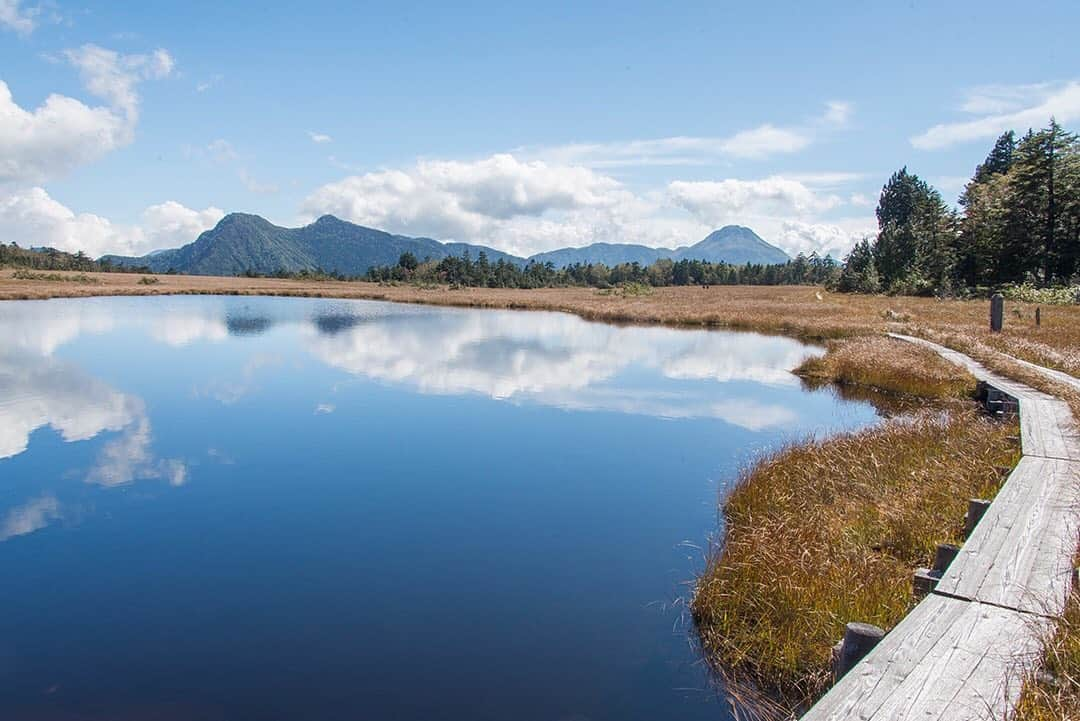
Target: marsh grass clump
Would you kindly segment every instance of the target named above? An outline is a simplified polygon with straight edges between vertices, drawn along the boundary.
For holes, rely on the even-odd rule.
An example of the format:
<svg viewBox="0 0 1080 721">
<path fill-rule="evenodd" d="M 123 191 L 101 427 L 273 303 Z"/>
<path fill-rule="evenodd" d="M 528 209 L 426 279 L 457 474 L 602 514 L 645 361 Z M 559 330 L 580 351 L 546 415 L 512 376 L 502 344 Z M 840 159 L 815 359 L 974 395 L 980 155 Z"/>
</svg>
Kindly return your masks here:
<svg viewBox="0 0 1080 721">
<path fill-rule="evenodd" d="M 49 273 L 25 270 L 20 269 L 12 272 L 12 278 L 18 280 L 80 283 L 85 284 L 96 284 L 100 281 L 84 273 L 72 274 Z"/>
<path fill-rule="evenodd" d="M 142 285 L 156 285 L 160 283 L 160 279 L 155 276 L 141 276 L 139 283 Z"/>
<path fill-rule="evenodd" d="M 817 698 L 827 687 L 830 675 L 830 650 L 849 621 L 871 622 L 889 630 L 911 608 L 911 570 L 930 563 L 937 543 L 959 542 L 968 497 L 993 497 L 1003 479 L 1000 468 L 1013 465 L 1019 458 L 1014 424 L 990 419 L 969 404 L 958 404 L 897 418 L 871 429 L 789 447 L 746 468 L 724 505 L 725 531 L 695 588 L 690 607 L 707 660 L 730 682 L 774 692 L 793 708 Z"/>
<path fill-rule="evenodd" d="M 1074 587 L 1063 616 L 1057 623 L 1053 632 L 1044 641 L 1042 667 L 1038 673 L 1027 679 L 1013 721 L 1074 721 L 1080 718 L 1080 588 Z"/>
<path fill-rule="evenodd" d="M 908 342 L 882 336 L 868 336 L 832 342 L 824 356 L 809 359 L 795 370 L 796 374 L 813 384 L 835 383 L 845 386 L 857 386 L 871 388 L 888 393 L 930 399 L 967 398 L 974 393 L 976 380 L 969 373 L 942 358 L 935 352 Z"/>
</svg>

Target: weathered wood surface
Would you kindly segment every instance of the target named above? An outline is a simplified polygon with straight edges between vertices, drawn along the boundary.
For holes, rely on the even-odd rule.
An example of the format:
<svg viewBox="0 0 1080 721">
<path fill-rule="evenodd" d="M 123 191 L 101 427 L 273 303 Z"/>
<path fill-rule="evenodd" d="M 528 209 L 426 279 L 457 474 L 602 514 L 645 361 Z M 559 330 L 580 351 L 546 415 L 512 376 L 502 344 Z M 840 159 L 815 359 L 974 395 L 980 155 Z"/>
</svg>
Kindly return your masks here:
<svg viewBox="0 0 1080 721">
<path fill-rule="evenodd" d="M 932 594 L 918 604 L 882 642 L 803 716 L 804 721 L 834 721 L 853 719 L 880 721 L 906 719 L 959 721 L 1001 719 L 1001 709 L 1014 705 L 1020 691 L 1022 675 L 1037 661 L 1040 649 L 1038 638 L 1046 627 L 1046 619 L 992 606 Z"/>
<path fill-rule="evenodd" d="M 1023 457 L 935 589 L 803 717 L 810 721 L 853 719 L 881 721 L 899 719 L 961 721 L 1005 718 L 1018 699 L 1024 675 L 1038 663 L 1043 635 L 1063 608 L 1072 583 L 1072 564 L 1080 530 L 1080 435 L 1066 403 L 1024 384 L 1001 377 L 965 355 L 923 339 L 893 335 L 933 350 L 1019 402 Z M 1046 376 L 1080 389 L 1080 380 L 1049 371 Z M 1039 373 L 1048 370 L 1024 363 Z"/>
<path fill-rule="evenodd" d="M 1056 459 L 1024 456 L 936 586 L 936 592 L 1038 614 L 1061 615 L 1072 583 L 1072 558 L 1077 545 L 1080 498 L 1080 464 Z"/>
<path fill-rule="evenodd" d="M 1021 436 L 1022 446 L 1024 455 L 1080 461 L 1080 435 L 1072 421 L 1072 417 L 1068 404 L 1059 400 L 1032 399 L 1023 401 L 1020 408 Z"/>
</svg>

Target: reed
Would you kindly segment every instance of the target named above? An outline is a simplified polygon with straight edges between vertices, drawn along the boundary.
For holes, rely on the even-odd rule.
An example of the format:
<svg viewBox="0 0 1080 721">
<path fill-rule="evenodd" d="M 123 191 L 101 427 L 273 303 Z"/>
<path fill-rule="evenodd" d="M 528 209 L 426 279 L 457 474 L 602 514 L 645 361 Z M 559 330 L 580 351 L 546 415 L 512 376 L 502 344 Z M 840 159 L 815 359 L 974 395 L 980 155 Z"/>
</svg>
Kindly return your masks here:
<svg viewBox="0 0 1080 721">
<path fill-rule="evenodd" d="M 694 591 L 691 609 L 708 662 L 731 683 L 774 692 L 791 709 L 815 700 L 826 690 L 830 677 L 830 648 L 842 635 L 845 622 L 859 620 L 891 629 L 912 606 L 911 569 L 929 565 L 937 543 L 959 542 L 968 497 L 993 497 L 1003 480 L 1001 469 L 1018 461 L 1015 425 L 990 419 L 968 403 L 953 403 L 944 407 L 901 416 L 867 430 L 794 445 L 757 461 L 743 472 L 723 507 L 725 528 Z"/>
<path fill-rule="evenodd" d="M 1042 665 L 1038 673 L 1027 679 L 1013 721 L 1075 721 L 1080 718 L 1080 589 L 1074 588 L 1063 616 L 1057 623 L 1053 632 L 1044 640 Z"/>
<path fill-rule="evenodd" d="M 971 397 L 975 389 L 975 380 L 971 375 L 940 357 L 937 353 L 910 343 L 883 336 L 870 336 L 831 342 L 826 355 L 809 359 L 795 370 L 796 374 L 813 384 L 828 383 L 874 389 L 892 394 L 930 399 Z"/>
</svg>

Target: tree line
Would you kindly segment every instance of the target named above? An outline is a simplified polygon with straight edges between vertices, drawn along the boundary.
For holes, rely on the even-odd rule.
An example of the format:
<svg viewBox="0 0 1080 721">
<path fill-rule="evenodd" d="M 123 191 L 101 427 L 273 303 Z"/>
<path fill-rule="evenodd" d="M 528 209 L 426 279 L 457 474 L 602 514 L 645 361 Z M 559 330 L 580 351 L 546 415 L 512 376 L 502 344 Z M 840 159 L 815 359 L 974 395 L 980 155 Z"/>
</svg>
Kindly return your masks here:
<svg viewBox="0 0 1080 721">
<path fill-rule="evenodd" d="M 50 248 L 36 249 L 22 248 L 14 242 L 7 244 L 0 243 L 0 267 L 11 267 L 38 270 L 98 272 L 150 273 L 149 267 L 141 266 L 125 266 L 112 264 L 107 260 L 94 260 L 82 251 L 71 253 Z"/>
<path fill-rule="evenodd" d="M 840 264 L 830 256 L 802 255 L 784 264 L 757 264 L 735 265 L 719 262 L 661 259 L 647 266 L 636 262 L 613 265 L 576 263 L 557 269 L 552 262 L 541 263 L 534 261 L 519 265 L 500 258 L 493 264 L 482 250 L 474 261 L 467 252 L 460 256 L 449 256 L 439 260 L 427 259 L 421 263 L 411 252 L 402 253 L 396 265 L 371 267 L 365 275 L 366 280 L 378 282 L 409 282 L 471 287 L 514 288 L 569 287 L 579 286 L 603 288 L 632 284 L 641 284 L 653 286 L 722 285 L 833 284 L 839 276 Z"/>
<path fill-rule="evenodd" d="M 1025 284 L 1043 288 L 1078 284 L 1080 273 L 1080 139 L 1053 120 L 1046 129 L 1030 130 L 1019 139 L 1013 130 L 1000 135 L 983 163 L 979 164 L 959 199 L 959 209 L 950 208 L 936 189 L 905 168 L 893 174 L 882 190 L 876 212 L 879 229 L 877 237 L 860 241 L 846 258 L 836 286 L 841 291 L 931 295 L 958 295 L 1010 285 Z"/>
</svg>

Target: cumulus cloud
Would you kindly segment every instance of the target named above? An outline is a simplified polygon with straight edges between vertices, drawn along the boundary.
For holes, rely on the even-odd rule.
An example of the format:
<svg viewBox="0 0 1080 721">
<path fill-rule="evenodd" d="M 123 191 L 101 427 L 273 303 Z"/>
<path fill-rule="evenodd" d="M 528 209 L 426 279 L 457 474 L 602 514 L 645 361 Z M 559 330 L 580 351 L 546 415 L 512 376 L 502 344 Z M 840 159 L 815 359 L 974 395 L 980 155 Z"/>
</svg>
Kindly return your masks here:
<svg viewBox="0 0 1080 721">
<path fill-rule="evenodd" d="M 29 35 L 35 29 L 39 12 L 37 8 L 23 7 L 21 0 L 0 0 L 0 25 L 21 35 Z"/>
<path fill-rule="evenodd" d="M 875 219 L 871 216 L 864 218 L 855 218 L 843 219 L 832 222 L 821 222 L 815 223 L 792 220 L 782 221 L 779 229 L 774 236 L 775 242 L 793 255 L 800 253 L 808 255 L 815 252 L 822 256 L 829 255 L 838 260 L 843 258 L 861 238 L 875 235 L 877 229 Z"/>
<path fill-rule="evenodd" d="M 38 183 L 65 175 L 78 166 L 88 163 L 132 141 L 132 126 L 125 118 L 104 107 L 90 107 L 75 99 L 59 95 L 49 95 L 42 105 L 32 111 L 25 110 L 16 103 L 7 84 L 0 80 L 0 185 L 15 183 Z"/>
<path fill-rule="evenodd" d="M 721 181 L 673 181 L 668 186 L 668 192 L 673 202 L 710 225 L 717 226 L 752 217 L 765 216 L 803 216 L 828 210 L 843 202 L 835 195 L 824 195 L 816 192 L 802 182 L 779 176 L 772 176 L 759 180 L 726 179 Z"/>
<path fill-rule="evenodd" d="M 301 205 L 306 220 L 328 213 L 356 222 L 398 233 L 485 244 L 523 256 L 560 247 L 585 245 L 595 242 L 637 243 L 657 247 L 674 247 L 694 243 L 719 226 L 733 223 L 751 226 L 769 240 L 781 244 L 792 234 L 781 233 L 784 220 L 818 223 L 820 216 L 848 203 L 851 194 L 840 195 L 837 189 L 862 177 L 857 173 L 829 172 L 790 177 L 776 176 L 753 180 L 673 181 L 662 192 L 635 193 L 614 179 L 592 168 L 522 160 L 507 153 L 476 161 L 421 161 L 411 168 L 354 175 L 316 189 Z"/>
<path fill-rule="evenodd" d="M 970 120 L 938 124 L 911 138 L 910 143 L 918 149 L 933 150 L 976 140 L 988 140 L 1008 130 L 1024 131 L 1029 128 L 1044 126 L 1052 116 L 1060 122 L 1072 122 L 1080 117 L 1080 80 L 1061 84 L 1044 84 L 1009 86 L 987 86 L 972 91 L 961 106 L 964 111 L 982 116 Z"/>
<path fill-rule="evenodd" d="M 620 213 L 636 214 L 637 199 L 615 180 L 584 167 L 555 165 L 540 161 L 523 161 L 505 153 L 476 161 L 422 161 L 408 170 L 388 170 L 352 176 L 319 188 L 303 202 L 302 211 L 311 218 L 328 212 L 359 223 L 415 235 L 431 235 L 440 239 L 493 243 L 516 252 L 554 247 L 571 241 L 588 242 L 598 226 L 617 224 Z"/>
<path fill-rule="evenodd" d="M 125 55 L 93 45 L 64 51 L 64 57 L 78 69 L 88 91 L 106 102 L 106 106 L 91 107 L 76 99 L 56 94 L 48 96 L 42 105 L 33 110 L 24 109 L 16 103 L 7 84 L 0 80 L 0 185 L 41 183 L 65 175 L 78 166 L 91 162 L 132 141 L 137 120 L 139 98 L 136 87 L 142 80 L 164 77 L 171 73 L 174 65 L 172 57 L 164 49 L 145 55 Z"/>
<path fill-rule="evenodd" d="M 149 207 L 144 211 L 139 225 L 115 224 L 108 219 L 92 213 L 76 213 L 52 197 L 41 186 L 16 191 L 0 197 L 0 242 L 16 242 L 23 246 L 44 246 L 72 252 L 82 251 L 93 257 L 109 253 L 137 255 L 157 249 L 190 242 L 201 232 L 213 226 L 225 213 L 214 206 L 200 211 L 187 208 L 178 202 L 170 201 Z"/>
</svg>

